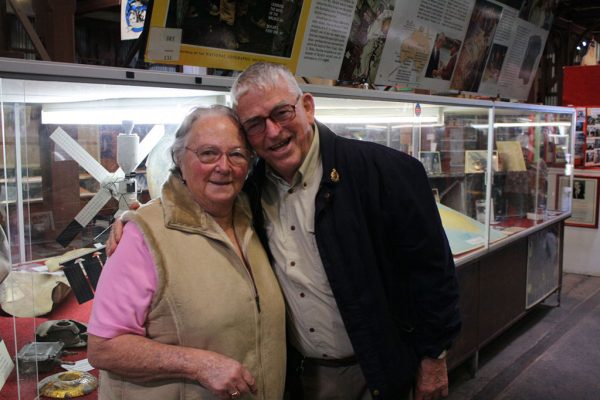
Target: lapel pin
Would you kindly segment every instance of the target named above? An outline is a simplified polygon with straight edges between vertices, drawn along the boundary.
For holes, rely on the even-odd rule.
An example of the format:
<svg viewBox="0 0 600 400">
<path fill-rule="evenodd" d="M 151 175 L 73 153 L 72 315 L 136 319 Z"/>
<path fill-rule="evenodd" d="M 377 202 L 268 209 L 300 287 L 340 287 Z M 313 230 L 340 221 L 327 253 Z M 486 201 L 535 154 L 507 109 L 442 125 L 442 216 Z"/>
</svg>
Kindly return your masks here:
<svg viewBox="0 0 600 400">
<path fill-rule="evenodd" d="M 339 174 L 335 168 L 333 169 L 332 169 L 330 174 L 330 178 L 332 182 L 337 183 L 340 179 L 340 178 Z"/>
</svg>

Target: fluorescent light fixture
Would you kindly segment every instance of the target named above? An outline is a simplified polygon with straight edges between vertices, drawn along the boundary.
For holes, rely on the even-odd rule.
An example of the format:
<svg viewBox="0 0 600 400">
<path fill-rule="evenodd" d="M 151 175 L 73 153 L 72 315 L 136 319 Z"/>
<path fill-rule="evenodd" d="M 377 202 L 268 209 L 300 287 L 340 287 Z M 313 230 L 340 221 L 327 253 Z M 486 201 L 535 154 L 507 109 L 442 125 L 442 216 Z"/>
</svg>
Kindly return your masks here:
<svg viewBox="0 0 600 400">
<path fill-rule="evenodd" d="M 131 121 L 135 124 L 180 124 L 187 113 L 194 107 L 213 104 L 215 99 L 207 97 L 199 97 L 195 98 L 173 99 L 129 99 L 107 100 L 72 103 L 55 103 L 43 104 L 41 118 L 43 124 L 70 125 L 119 125 L 126 120 Z"/>
<path fill-rule="evenodd" d="M 515 123 L 494 123 L 493 126 L 494 128 L 507 127 L 566 127 L 570 127 L 572 122 L 517 122 Z M 489 124 L 472 124 L 471 127 L 478 129 L 487 129 L 489 126 Z"/>
<path fill-rule="evenodd" d="M 123 121 L 133 121 L 134 124 L 180 124 L 187 113 L 187 110 L 162 109 L 130 109 L 106 109 L 93 111 L 89 110 L 80 110 L 76 112 L 65 110 L 42 111 L 41 119 L 43 124 L 67 125 L 121 125 Z"/>
<path fill-rule="evenodd" d="M 332 116 L 317 116 L 317 118 L 320 122 L 332 124 L 370 124 L 393 123 L 410 123 L 414 124 L 425 123 L 433 123 L 438 122 L 438 117 L 426 117 L 428 116 L 420 117 L 398 116 L 360 116 L 340 115 Z"/>
<path fill-rule="evenodd" d="M 410 124 L 392 125 L 391 127 L 392 129 L 405 128 L 412 128 L 417 126 L 422 127 L 440 127 L 445 126 L 444 124 L 440 123 L 427 123 L 423 124 L 414 125 L 416 124 Z"/>
</svg>

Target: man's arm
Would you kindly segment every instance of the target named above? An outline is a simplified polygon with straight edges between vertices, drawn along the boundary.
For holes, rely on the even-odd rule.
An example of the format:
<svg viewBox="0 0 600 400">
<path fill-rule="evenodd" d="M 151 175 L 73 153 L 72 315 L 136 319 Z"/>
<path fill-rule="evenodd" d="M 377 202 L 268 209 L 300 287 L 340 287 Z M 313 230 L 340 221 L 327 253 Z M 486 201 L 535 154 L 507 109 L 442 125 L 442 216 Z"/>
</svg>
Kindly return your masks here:
<svg viewBox="0 0 600 400">
<path fill-rule="evenodd" d="M 257 394 L 257 389 L 255 379 L 247 369 L 237 361 L 223 355 L 209 351 L 160 343 L 142 336 L 126 334 L 107 339 L 90 334 L 88 342 L 88 359 L 94 367 L 109 371 L 123 376 L 141 381 L 170 378 L 184 378 L 198 382 L 217 396 L 223 399 L 230 399 L 232 393 L 238 391 L 243 395 L 249 393 Z"/>
<path fill-rule="evenodd" d="M 117 248 L 118 244 L 122 237 L 124 224 L 120 217 L 116 218 L 112 225 L 110 233 L 106 243 L 106 252 L 107 256 L 111 256 Z M 140 207 L 140 203 L 134 201 L 130 206 L 130 210 L 135 210 Z"/>
<path fill-rule="evenodd" d="M 460 318 L 458 312 L 458 288 L 452 255 L 446 238 L 437 207 L 422 164 L 415 160 L 409 159 L 400 162 L 393 172 L 381 177 L 388 182 L 383 187 L 411 188 L 407 190 L 390 190 L 383 206 L 386 211 L 386 231 L 390 233 L 392 248 L 402 248 L 401 252 L 396 253 L 409 271 L 408 277 L 411 296 L 411 306 L 412 322 L 415 327 L 415 350 L 421 358 L 416 379 L 415 400 L 437 399 L 448 395 L 448 382 L 446 361 L 443 357 L 438 359 L 438 355 L 448 348 L 460 330 Z"/>
</svg>

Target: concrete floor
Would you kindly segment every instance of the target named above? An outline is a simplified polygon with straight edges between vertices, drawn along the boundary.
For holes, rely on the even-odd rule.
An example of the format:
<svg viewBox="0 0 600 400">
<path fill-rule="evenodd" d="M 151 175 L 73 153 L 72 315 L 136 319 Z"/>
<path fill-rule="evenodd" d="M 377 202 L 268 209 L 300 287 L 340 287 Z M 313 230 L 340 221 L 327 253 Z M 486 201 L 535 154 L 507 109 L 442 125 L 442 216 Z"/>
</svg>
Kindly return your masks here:
<svg viewBox="0 0 600 400">
<path fill-rule="evenodd" d="M 450 394 L 447 400 L 567 400 L 600 400 L 600 277 L 564 273 L 560 307 L 542 305 L 536 307 L 524 318 L 480 351 L 479 356 L 479 367 L 473 379 L 467 362 L 450 372 Z M 556 296 L 551 296 L 546 303 L 556 304 Z"/>
</svg>

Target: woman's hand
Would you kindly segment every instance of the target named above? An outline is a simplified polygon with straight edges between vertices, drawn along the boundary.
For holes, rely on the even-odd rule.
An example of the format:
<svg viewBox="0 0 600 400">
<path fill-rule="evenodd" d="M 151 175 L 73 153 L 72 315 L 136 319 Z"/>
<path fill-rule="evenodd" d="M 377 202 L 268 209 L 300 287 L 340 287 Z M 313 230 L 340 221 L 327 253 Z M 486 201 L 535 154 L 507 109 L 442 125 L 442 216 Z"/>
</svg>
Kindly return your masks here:
<svg viewBox="0 0 600 400">
<path fill-rule="evenodd" d="M 221 399 L 235 399 L 249 393 L 257 394 L 257 387 L 255 379 L 252 375 L 241 363 L 227 356 L 210 351 L 174 345 L 163 344 L 142 336 L 126 334 L 109 339 L 103 338 L 90 334 L 88 338 L 88 359 L 94 367 L 110 371 L 116 374 L 141 381 L 151 381 L 156 379 L 185 378 L 196 381 Z"/>
<path fill-rule="evenodd" d="M 198 363 L 199 363 L 196 380 L 213 393 L 223 399 L 234 399 L 249 393 L 256 394 L 257 388 L 255 379 L 252 375 L 241 363 L 226 356 L 216 353 L 208 351 L 202 351 L 203 354 L 199 358 Z"/>
</svg>

